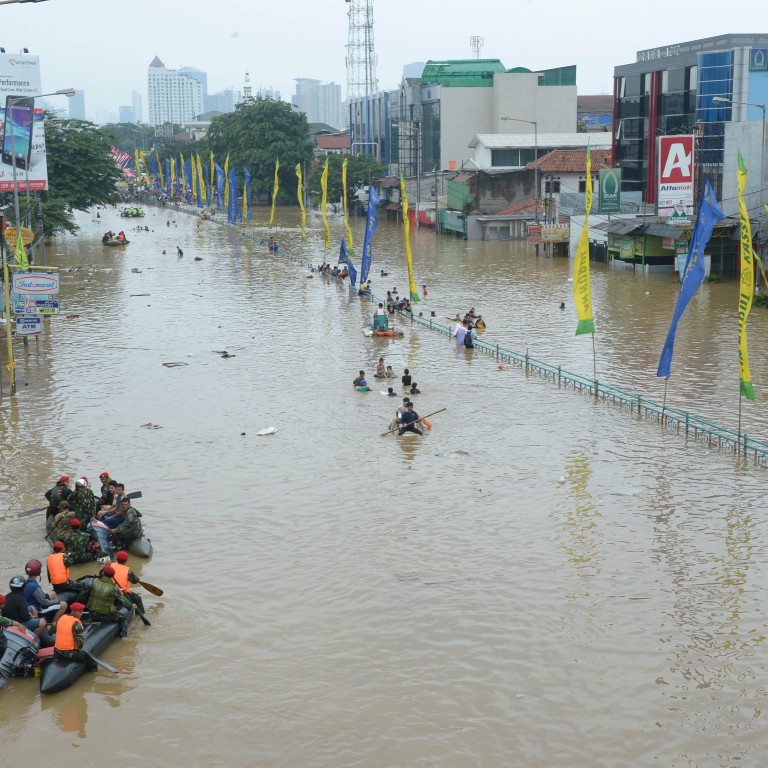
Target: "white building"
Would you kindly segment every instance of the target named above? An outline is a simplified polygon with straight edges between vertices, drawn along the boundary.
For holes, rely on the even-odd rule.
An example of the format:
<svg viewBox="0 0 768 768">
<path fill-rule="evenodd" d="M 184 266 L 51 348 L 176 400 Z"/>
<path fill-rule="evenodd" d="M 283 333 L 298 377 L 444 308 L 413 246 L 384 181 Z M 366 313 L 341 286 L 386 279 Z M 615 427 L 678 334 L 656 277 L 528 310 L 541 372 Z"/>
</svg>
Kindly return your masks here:
<svg viewBox="0 0 768 768">
<path fill-rule="evenodd" d="M 155 126 L 172 123 L 181 125 L 204 111 L 203 88 L 199 78 L 199 71 L 195 70 L 195 78 L 182 71 L 167 69 L 159 58 L 155 57 L 149 66 L 148 79 L 149 124 Z"/>
<path fill-rule="evenodd" d="M 294 107 L 305 114 L 309 123 L 324 123 L 338 129 L 342 129 L 345 125 L 345 112 L 341 98 L 341 85 L 334 83 L 322 83 L 321 81 L 307 78 L 296 78 L 296 93 L 292 96 L 291 101 Z"/>
<path fill-rule="evenodd" d="M 465 167 L 478 170 L 499 169 L 515 170 L 523 168 L 535 160 L 537 148 L 539 159 L 554 150 L 561 150 L 585 148 L 589 145 L 593 149 L 611 149 L 612 137 L 610 133 L 530 133 L 530 126 L 527 133 L 508 133 L 476 134 L 469 143 L 469 147 L 475 151 Z M 508 123 L 503 123 L 505 131 Z"/>
</svg>

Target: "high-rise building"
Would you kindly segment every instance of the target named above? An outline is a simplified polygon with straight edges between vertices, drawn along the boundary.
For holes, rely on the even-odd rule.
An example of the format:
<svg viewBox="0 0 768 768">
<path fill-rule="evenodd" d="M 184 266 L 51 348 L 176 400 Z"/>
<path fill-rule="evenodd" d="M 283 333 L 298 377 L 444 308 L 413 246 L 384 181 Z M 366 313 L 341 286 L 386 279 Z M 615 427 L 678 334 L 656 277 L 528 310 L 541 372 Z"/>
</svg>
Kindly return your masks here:
<svg viewBox="0 0 768 768">
<path fill-rule="evenodd" d="M 338 129 L 342 129 L 345 124 L 345 112 L 342 106 L 340 85 L 332 82 L 325 84 L 318 80 L 306 78 L 296 78 L 296 92 L 291 100 L 294 107 L 305 114 L 309 123 L 324 123 Z"/>
<path fill-rule="evenodd" d="M 131 123 L 135 122 L 134 117 L 133 108 L 130 106 L 119 106 L 119 123 Z"/>
<path fill-rule="evenodd" d="M 230 88 L 223 91 L 207 95 L 205 99 L 205 112 L 215 111 L 222 113 L 229 113 L 234 111 L 235 105 L 239 100 L 239 93 Z"/>
<path fill-rule="evenodd" d="M 84 90 L 76 90 L 74 95 L 68 101 L 70 119 L 85 120 L 85 115 Z"/>
<path fill-rule="evenodd" d="M 141 96 L 138 92 L 134 91 L 132 93 L 132 98 L 133 118 L 135 123 L 141 123 L 143 119 L 142 100 Z"/>
<path fill-rule="evenodd" d="M 148 80 L 149 124 L 156 126 L 171 123 L 182 125 L 204 111 L 204 87 L 203 82 L 207 83 L 207 76 L 198 70 L 185 67 L 185 71 L 167 69 L 157 55 L 149 65 Z"/>
</svg>

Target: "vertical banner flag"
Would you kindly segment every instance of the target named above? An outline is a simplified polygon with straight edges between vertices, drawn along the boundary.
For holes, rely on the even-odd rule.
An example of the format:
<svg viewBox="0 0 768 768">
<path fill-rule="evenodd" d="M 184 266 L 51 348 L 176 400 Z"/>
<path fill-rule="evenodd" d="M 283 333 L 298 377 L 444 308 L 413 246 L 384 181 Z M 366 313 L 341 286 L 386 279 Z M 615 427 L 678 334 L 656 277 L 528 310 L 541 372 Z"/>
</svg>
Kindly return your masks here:
<svg viewBox="0 0 768 768">
<path fill-rule="evenodd" d="M 591 152 L 588 145 L 586 158 L 585 217 L 574 261 L 573 290 L 574 301 L 579 319 L 576 331 L 576 335 L 595 333 L 592 311 L 589 254 L 588 225 L 592 202 Z"/>
<path fill-rule="evenodd" d="M 140 157 L 139 150 L 135 148 L 135 158 L 136 180 L 137 184 L 141 184 L 141 172 Z"/>
<path fill-rule="evenodd" d="M 209 195 L 210 201 L 212 204 L 215 196 L 215 182 L 216 178 L 214 156 L 213 152 L 210 152 L 210 169 L 209 182 L 210 180 Z"/>
<path fill-rule="evenodd" d="M 338 259 L 338 263 L 339 265 L 348 263 L 346 244 L 345 238 L 342 237 L 340 247 Z"/>
<path fill-rule="evenodd" d="M 361 263 L 360 275 L 361 285 L 367 280 L 370 269 L 372 257 L 371 247 L 373 238 L 377 229 L 378 223 L 378 216 L 377 207 L 380 202 L 380 197 L 372 183 L 369 188 L 369 195 L 366 219 L 366 226 Z"/>
<path fill-rule="evenodd" d="M 225 187 L 224 172 L 219 164 L 215 164 L 215 180 L 212 182 L 215 186 L 216 208 L 221 211 L 224 207 L 224 191 Z"/>
<path fill-rule="evenodd" d="M 193 202 L 198 203 L 199 201 L 197 182 L 197 166 L 195 157 L 192 155 L 190 155 L 190 161 L 191 189 Z"/>
<path fill-rule="evenodd" d="M 705 187 L 690 244 L 679 293 L 668 333 L 661 355 L 657 371 L 657 377 L 669 378 L 671 374 L 671 363 L 677 326 L 682 315 L 695 292 L 705 277 L 704 251 L 709 241 L 715 224 L 726 217 L 715 197 L 710 182 L 706 180 Z"/>
<path fill-rule="evenodd" d="M 275 165 L 272 198 L 269 226 L 271 229 L 274 218 L 276 200 L 279 189 L 279 159 L 277 159 Z"/>
<path fill-rule="evenodd" d="M 160 186 L 163 190 L 165 187 L 165 183 L 163 173 L 163 167 L 159 157 L 158 153 L 155 153 L 155 159 L 157 164 Z"/>
<path fill-rule="evenodd" d="M 187 174 L 187 169 L 185 161 L 182 153 L 180 153 L 179 158 L 179 175 L 181 183 L 181 192 L 185 193 L 187 188 L 189 185 L 189 180 Z"/>
<path fill-rule="evenodd" d="M 164 186 L 167 194 L 170 198 L 172 192 L 171 188 L 172 180 L 171 182 L 170 159 L 166 156 L 165 163 L 165 177 L 166 181 Z"/>
<path fill-rule="evenodd" d="M 229 202 L 227 216 L 230 222 L 235 223 L 240 217 L 240 211 L 237 196 L 237 185 L 235 168 L 233 168 L 228 177 L 229 195 Z"/>
<path fill-rule="evenodd" d="M 199 195 L 203 208 L 207 202 L 206 189 L 206 185 L 201 160 L 198 153 L 196 156 L 196 161 L 198 173 L 199 189 Z"/>
<path fill-rule="evenodd" d="M 159 179 L 159 175 L 158 166 L 155 156 L 150 155 L 149 160 L 149 164 L 152 175 Z"/>
<path fill-rule="evenodd" d="M 175 158 L 171 156 L 170 161 L 170 170 L 169 174 L 170 186 L 170 193 L 172 196 L 175 191 L 176 176 L 175 171 Z"/>
<path fill-rule="evenodd" d="M 321 177 L 321 210 L 325 231 L 325 247 L 329 248 L 331 244 L 330 228 L 327 217 L 327 190 L 329 163 L 329 158 L 326 156 L 324 167 Z"/>
<path fill-rule="evenodd" d="M 351 252 L 353 248 L 353 237 L 348 220 L 348 203 L 347 180 L 347 174 L 348 158 L 345 156 L 342 166 L 343 207 L 344 226 L 346 235 L 346 241 Z"/>
<path fill-rule="evenodd" d="M 247 167 L 244 167 L 244 188 L 242 206 L 242 220 L 251 220 L 252 214 L 250 207 L 251 200 L 250 195 L 250 174 Z"/>
<path fill-rule="evenodd" d="M 400 177 L 400 187 L 404 234 L 410 297 L 411 302 L 419 302 L 420 300 L 418 289 L 413 276 L 412 253 L 410 242 L 410 223 L 408 213 L 409 210 L 404 177 L 401 172 Z"/>
<path fill-rule="evenodd" d="M 743 195 L 747 177 L 747 170 L 740 152 L 738 152 L 738 195 L 741 241 L 741 271 L 739 289 L 738 320 L 738 339 L 740 390 L 740 394 L 751 400 L 755 400 L 755 395 L 752 383 L 748 359 L 747 336 L 747 319 L 751 309 L 754 291 L 754 264 L 752 246 L 751 226 Z"/>
<path fill-rule="evenodd" d="M 303 181 L 301 164 L 297 163 L 295 170 L 297 178 L 297 197 L 301 212 L 301 232 L 302 240 L 306 241 L 305 229 L 306 219 L 306 214 L 303 197 Z"/>
<path fill-rule="evenodd" d="M 351 259 L 349 253 L 347 253 L 345 240 L 346 239 L 342 238 L 341 247 L 344 251 L 345 259 L 348 269 L 350 279 L 350 283 L 352 287 L 356 287 L 357 272 Z M 341 253 L 339 261 L 341 262 Z"/>
<path fill-rule="evenodd" d="M 229 182 L 229 152 L 228 152 L 225 159 L 224 172 L 224 208 L 228 210 L 229 202 L 230 187 Z"/>
<path fill-rule="evenodd" d="M 23 243 L 21 231 L 19 228 L 16 245 L 15 256 L 16 260 L 21 270 L 29 270 L 29 265 L 26 249 Z"/>
<path fill-rule="evenodd" d="M 192 197 L 194 186 L 194 177 L 192 174 L 192 170 L 189 159 L 184 162 L 184 173 L 186 180 L 186 189 L 185 193 L 187 202 L 191 204 L 193 201 Z"/>
</svg>

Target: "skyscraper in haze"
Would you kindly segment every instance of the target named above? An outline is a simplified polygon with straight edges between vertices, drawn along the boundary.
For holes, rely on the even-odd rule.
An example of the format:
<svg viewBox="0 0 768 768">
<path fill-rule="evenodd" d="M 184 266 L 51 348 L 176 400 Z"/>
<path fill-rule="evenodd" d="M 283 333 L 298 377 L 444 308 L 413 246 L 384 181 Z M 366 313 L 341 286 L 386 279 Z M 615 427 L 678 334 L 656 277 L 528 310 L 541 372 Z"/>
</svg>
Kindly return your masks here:
<svg viewBox="0 0 768 768">
<path fill-rule="evenodd" d="M 344 112 L 342 107 L 340 85 L 332 82 L 325 84 L 318 80 L 306 78 L 296 78 L 296 92 L 291 99 L 292 103 L 296 109 L 306 114 L 309 123 L 324 123 L 340 130 L 344 125 Z"/>
<path fill-rule="evenodd" d="M 133 118 L 135 123 L 141 123 L 143 120 L 142 99 L 140 94 L 134 90 L 132 93 L 132 98 Z"/>
<path fill-rule="evenodd" d="M 68 100 L 69 114 L 70 119 L 85 120 L 85 115 L 84 90 L 76 90 L 74 95 Z"/>
<path fill-rule="evenodd" d="M 203 82 L 207 83 L 207 74 L 189 67 L 183 71 L 167 69 L 157 55 L 149 65 L 148 81 L 149 124 L 155 126 L 171 123 L 182 125 L 204 111 Z"/>
</svg>

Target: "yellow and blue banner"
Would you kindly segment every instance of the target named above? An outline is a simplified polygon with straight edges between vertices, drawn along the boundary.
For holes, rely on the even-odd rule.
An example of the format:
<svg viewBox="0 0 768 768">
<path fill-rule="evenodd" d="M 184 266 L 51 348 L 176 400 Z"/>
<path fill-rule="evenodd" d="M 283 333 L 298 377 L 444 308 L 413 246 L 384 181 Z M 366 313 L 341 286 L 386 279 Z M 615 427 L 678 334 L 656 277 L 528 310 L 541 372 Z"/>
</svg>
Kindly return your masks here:
<svg viewBox="0 0 768 768">
<path fill-rule="evenodd" d="M 228 152 L 225 159 L 224 172 L 224 209 L 229 210 L 230 183 L 229 178 L 229 154 Z"/>
<path fill-rule="evenodd" d="M 302 240 L 306 241 L 305 229 L 306 221 L 306 214 L 303 197 L 303 180 L 301 164 L 297 163 L 295 170 L 297 178 L 297 197 L 301 212 L 301 232 Z"/>
<path fill-rule="evenodd" d="M 591 153 L 588 145 L 586 160 L 585 217 L 574 260 L 573 289 L 573 295 L 578 317 L 576 335 L 589 334 L 595 334 L 595 329 L 592 314 L 592 307 L 590 277 L 589 248 L 588 232 L 589 226 L 589 215 L 591 210 L 593 193 L 591 171 Z"/>
<path fill-rule="evenodd" d="M 321 177 L 321 208 L 322 218 L 325 230 L 325 247 L 329 248 L 331 244 L 331 240 L 330 229 L 327 217 L 327 189 L 329 165 L 329 158 L 326 156 L 324 167 Z"/>
<path fill-rule="evenodd" d="M 680 288 L 672 320 L 661 355 L 656 376 L 667 378 L 671 375 L 671 363 L 677 326 L 682 315 L 691 299 L 705 277 L 704 251 L 709 241 L 715 224 L 726 217 L 719 204 L 710 183 L 707 179 L 689 248 Z"/>
<path fill-rule="evenodd" d="M 740 152 L 739 151 L 737 176 L 738 184 L 738 196 L 741 242 L 741 269 L 739 289 L 738 318 L 738 346 L 740 394 L 751 400 L 755 400 L 755 394 L 751 379 L 748 357 L 747 330 L 747 319 L 751 309 L 753 298 L 755 281 L 754 274 L 754 263 L 752 245 L 751 226 L 744 198 L 744 190 L 747 178 L 747 170 Z"/>
<path fill-rule="evenodd" d="M 277 159 L 275 165 L 275 166 L 272 197 L 271 210 L 269 222 L 269 226 L 271 229 L 274 218 L 276 201 L 279 190 L 279 159 Z"/>
<path fill-rule="evenodd" d="M 413 303 L 420 301 L 419 293 L 413 275 L 412 252 L 410 242 L 410 223 L 408 214 L 409 210 L 404 176 L 401 172 L 400 177 L 400 187 L 405 245 L 409 286 L 410 301 Z"/>
<path fill-rule="evenodd" d="M 360 276 L 361 286 L 367 281 L 372 259 L 372 241 L 378 226 L 378 213 L 377 208 L 380 202 L 380 196 L 372 183 L 369 189 L 369 195 L 366 219 L 366 228 L 362 253 L 361 258 Z"/>
</svg>

